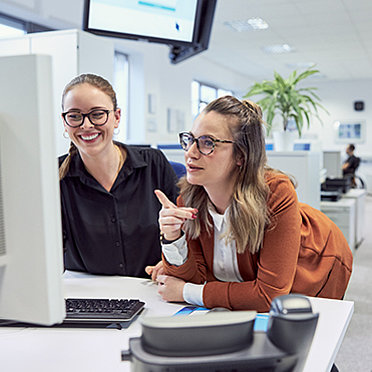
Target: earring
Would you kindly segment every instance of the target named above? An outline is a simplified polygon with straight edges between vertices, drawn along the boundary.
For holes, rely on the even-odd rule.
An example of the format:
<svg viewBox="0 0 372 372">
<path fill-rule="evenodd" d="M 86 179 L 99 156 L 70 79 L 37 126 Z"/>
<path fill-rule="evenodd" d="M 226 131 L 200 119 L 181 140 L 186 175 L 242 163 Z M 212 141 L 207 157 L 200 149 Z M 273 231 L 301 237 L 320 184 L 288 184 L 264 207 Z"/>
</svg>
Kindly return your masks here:
<svg viewBox="0 0 372 372">
<path fill-rule="evenodd" d="M 66 130 L 63 132 L 63 137 L 67 139 L 69 139 L 69 136 Z"/>
<path fill-rule="evenodd" d="M 118 127 L 114 128 L 113 134 L 116 135 L 118 135 L 120 133 L 120 129 L 121 128 Z"/>
</svg>

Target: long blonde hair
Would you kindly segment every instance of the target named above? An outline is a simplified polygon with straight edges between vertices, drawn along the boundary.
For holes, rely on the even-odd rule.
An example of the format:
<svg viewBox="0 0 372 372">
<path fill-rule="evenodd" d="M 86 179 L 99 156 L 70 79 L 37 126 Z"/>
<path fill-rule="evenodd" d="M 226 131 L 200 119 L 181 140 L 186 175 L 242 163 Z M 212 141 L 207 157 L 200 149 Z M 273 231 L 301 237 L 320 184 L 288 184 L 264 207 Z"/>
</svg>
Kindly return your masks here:
<svg viewBox="0 0 372 372">
<path fill-rule="evenodd" d="M 267 204 L 269 189 L 265 181 L 266 163 L 264 132 L 264 124 L 260 107 L 251 101 L 245 100 L 241 101 L 231 96 L 225 96 L 212 101 L 203 111 L 203 115 L 212 111 L 229 118 L 229 126 L 234 142 L 233 156 L 241 162 L 239 167 L 230 208 L 228 212 L 229 227 L 228 232 L 228 239 L 235 239 L 237 252 L 242 253 L 248 248 L 251 253 L 258 252 L 262 244 L 265 228 L 270 222 L 270 215 Z M 211 234 L 212 226 L 209 219 L 208 206 L 208 196 L 203 186 L 189 184 L 184 176 L 179 183 L 181 197 L 185 205 L 198 209 L 198 219 L 191 221 L 185 221 L 184 228 L 187 236 L 195 240 L 199 236 L 203 227 Z"/>
<path fill-rule="evenodd" d="M 109 96 L 113 104 L 113 110 L 116 111 L 117 107 L 117 103 L 116 94 L 111 84 L 107 80 L 102 77 L 98 75 L 92 74 L 81 74 L 70 81 L 65 87 L 62 96 L 62 110 L 64 110 L 64 100 L 67 93 L 75 87 L 82 84 L 88 84 L 100 90 Z M 59 169 L 59 179 L 62 180 L 68 172 L 72 157 L 78 153 L 77 147 L 71 141 L 68 155 L 65 159 L 61 165 Z"/>
</svg>

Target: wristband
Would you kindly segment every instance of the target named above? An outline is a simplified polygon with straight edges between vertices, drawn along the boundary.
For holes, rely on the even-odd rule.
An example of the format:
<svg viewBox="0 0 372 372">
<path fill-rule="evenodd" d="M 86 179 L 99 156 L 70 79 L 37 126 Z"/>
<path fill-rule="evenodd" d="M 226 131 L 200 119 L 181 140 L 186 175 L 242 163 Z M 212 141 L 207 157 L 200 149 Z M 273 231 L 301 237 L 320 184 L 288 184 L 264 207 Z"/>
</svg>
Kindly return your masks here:
<svg viewBox="0 0 372 372">
<path fill-rule="evenodd" d="M 160 234 L 160 240 L 161 244 L 171 244 L 178 240 L 179 239 L 184 235 L 184 233 L 181 229 L 181 236 L 173 240 L 168 240 L 165 238 L 163 233 Z"/>
</svg>

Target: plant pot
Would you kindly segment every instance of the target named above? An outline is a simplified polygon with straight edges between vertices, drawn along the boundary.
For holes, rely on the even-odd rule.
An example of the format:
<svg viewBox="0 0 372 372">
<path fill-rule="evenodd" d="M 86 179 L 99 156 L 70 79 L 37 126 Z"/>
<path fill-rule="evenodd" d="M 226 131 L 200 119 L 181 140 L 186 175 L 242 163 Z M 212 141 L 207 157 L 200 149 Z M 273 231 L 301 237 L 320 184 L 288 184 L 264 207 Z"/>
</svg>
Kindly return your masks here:
<svg viewBox="0 0 372 372">
<path fill-rule="evenodd" d="M 274 131 L 273 134 L 274 146 L 274 150 L 277 151 L 293 151 L 294 147 L 294 143 L 297 137 L 297 133 L 294 131 Z"/>
</svg>

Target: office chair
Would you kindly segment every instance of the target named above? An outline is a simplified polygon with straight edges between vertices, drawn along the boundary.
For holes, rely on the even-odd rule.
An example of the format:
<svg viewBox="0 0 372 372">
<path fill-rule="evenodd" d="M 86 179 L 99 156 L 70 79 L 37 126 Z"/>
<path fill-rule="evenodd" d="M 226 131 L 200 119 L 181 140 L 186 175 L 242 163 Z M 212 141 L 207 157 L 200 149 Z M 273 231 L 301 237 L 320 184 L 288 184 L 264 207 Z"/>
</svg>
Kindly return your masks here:
<svg viewBox="0 0 372 372">
<path fill-rule="evenodd" d="M 349 169 L 348 173 L 344 173 L 343 177 L 346 178 L 344 177 L 350 178 L 351 182 L 351 187 L 354 188 L 364 189 L 365 187 L 365 183 L 363 179 L 360 176 L 356 175 L 356 171 L 357 171 L 359 167 L 361 162 L 361 158 L 360 157 L 356 157 L 357 162 L 355 164 L 353 169 Z"/>
<path fill-rule="evenodd" d="M 365 189 L 367 188 L 366 183 L 362 176 L 358 175 L 354 175 L 354 182 L 355 188 L 360 189 Z"/>
<path fill-rule="evenodd" d="M 184 164 L 178 162 L 170 161 L 169 162 L 173 168 L 178 178 L 178 179 L 185 175 L 186 175 L 186 168 Z"/>
<path fill-rule="evenodd" d="M 352 180 L 352 184 L 354 188 L 361 189 L 367 189 L 366 182 L 363 176 L 356 174 L 361 162 L 361 158 L 358 157 L 358 162 L 353 174 Z"/>
</svg>

